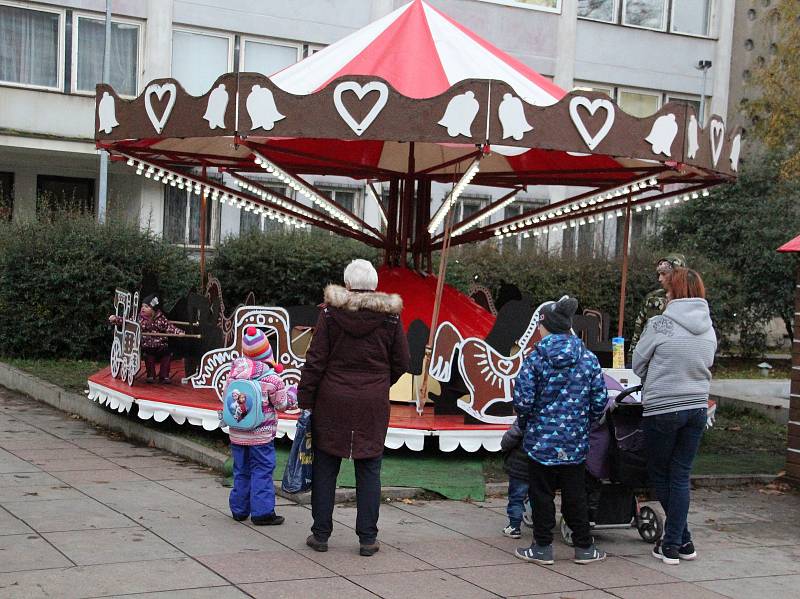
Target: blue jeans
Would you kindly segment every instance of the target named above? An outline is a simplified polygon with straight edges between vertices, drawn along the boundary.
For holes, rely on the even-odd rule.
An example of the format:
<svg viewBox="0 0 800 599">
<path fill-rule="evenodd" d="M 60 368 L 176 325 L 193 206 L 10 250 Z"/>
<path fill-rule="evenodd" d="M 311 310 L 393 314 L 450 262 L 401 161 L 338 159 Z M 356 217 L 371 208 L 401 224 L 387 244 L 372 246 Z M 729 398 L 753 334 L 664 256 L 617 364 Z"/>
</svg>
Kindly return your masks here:
<svg viewBox="0 0 800 599">
<path fill-rule="evenodd" d="M 273 483 L 273 473 L 276 462 L 274 442 L 268 444 L 249 446 L 231 444 L 231 450 L 233 457 L 233 469 L 234 483 L 230 493 L 229 504 L 233 516 L 245 517 L 249 516 L 262 517 L 274 513 L 275 505 L 275 495 Z"/>
<path fill-rule="evenodd" d="M 514 528 L 520 528 L 524 510 L 524 500 L 528 497 L 529 489 L 529 484 L 527 480 L 516 478 L 510 475 L 509 479 L 508 496 L 507 513 L 509 520 L 509 525 Z"/>
<path fill-rule="evenodd" d="M 648 451 L 648 469 L 649 481 L 666 514 L 665 530 L 662 541 L 663 545 L 677 547 L 691 541 L 687 520 L 690 498 L 690 477 L 693 461 L 697 453 L 706 424 L 706 408 L 693 409 L 645 417 L 643 425 Z"/>
</svg>

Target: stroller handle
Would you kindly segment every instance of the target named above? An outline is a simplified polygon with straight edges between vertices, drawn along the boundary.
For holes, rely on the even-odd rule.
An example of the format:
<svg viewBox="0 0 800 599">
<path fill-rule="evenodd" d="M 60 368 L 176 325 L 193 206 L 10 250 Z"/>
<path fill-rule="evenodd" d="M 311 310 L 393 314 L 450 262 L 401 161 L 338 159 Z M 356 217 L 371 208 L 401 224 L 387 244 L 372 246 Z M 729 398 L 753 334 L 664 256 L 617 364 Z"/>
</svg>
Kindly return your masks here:
<svg viewBox="0 0 800 599">
<path fill-rule="evenodd" d="M 629 388 L 619 393 L 615 398 L 615 404 L 619 404 L 626 398 L 634 393 L 638 392 L 642 390 L 643 386 L 641 384 Z"/>
</svg>

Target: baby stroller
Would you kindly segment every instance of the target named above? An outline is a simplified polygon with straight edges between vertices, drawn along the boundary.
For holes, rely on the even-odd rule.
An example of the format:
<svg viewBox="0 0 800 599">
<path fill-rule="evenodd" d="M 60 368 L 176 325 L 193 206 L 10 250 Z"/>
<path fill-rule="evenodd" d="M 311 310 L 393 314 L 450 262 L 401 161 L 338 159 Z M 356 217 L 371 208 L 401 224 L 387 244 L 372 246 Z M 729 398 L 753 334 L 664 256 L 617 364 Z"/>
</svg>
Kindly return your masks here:
<svg viewBox="0 0 800 599">
<path fill-rule="evenodd" d="M 590 433 L 590 447 L 587 462 L 586 482 L 590 521 L 593 529 L 635 528 L 644 542 L 653 543 L 663 534 L 664 522 L 662 516 L 649 506 L 638 504 L 637 490 L 647 488 L 647 464 L 642 426 L 643 410 L 642 403 L 630 397 L 641 390 L 641 386 L 636 386 L 620 392 L 617 396 L 610 399 L 603 418 L 592 426 Z M 566 544 L 572 545 L 572 532 L 562 516 L 559 524 L 562 537 Z M 523 520 L 527 526 L 532 526 L 530 506 L 526 501 Z"/>
</svg>

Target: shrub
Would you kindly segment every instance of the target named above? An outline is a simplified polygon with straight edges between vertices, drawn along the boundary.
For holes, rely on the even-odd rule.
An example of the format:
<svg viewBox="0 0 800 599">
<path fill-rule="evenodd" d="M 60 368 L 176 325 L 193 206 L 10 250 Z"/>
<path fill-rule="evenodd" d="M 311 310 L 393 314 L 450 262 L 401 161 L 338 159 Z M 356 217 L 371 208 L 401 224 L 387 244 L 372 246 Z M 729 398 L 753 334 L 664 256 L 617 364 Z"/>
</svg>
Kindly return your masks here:
<svg viewBox="0 0 800 599">
<path fill-rule="evenodd" d="M 144 274 L 158 276 L 165 304 L 168 308 L 199 281 L 199 266 L 187 257 L 183 250 L 165 243 L 134 224 L 114 223 L 99 225 L 91 217 L 62 213 L 50 220 L 0 224 L 0 354 L 18 357 L 98 358 L 106 355 L 110 345 L 107 317 L 112 311 L 113 292 L 117 287 L 132 291 L 139 289 Z"/>
<path fill-rule="evenodd" d="M 381 256 L 378 251 L 359 242 L 320 232 L 262 233 L 254 232 L 238 237 L 229 237 L 219 246 L 208 271 L 219 279 L 227 306 L 234 306 L 243 302 L 250 291 L 254 292 L 256 302 L 262 305 L 290 306 L 295 305 L 316 305 L 322 300 L 322 288 L 330 282 L 341 284 L 344 267 L 353 259 L 362 258 L 377 262 Z"/>
<path fill-rule="evenodd" d="M 610 334 L 616 335 L 618 319 L 622 264 L 621 260 L 602 258 L 563 258 L 545 252 L 508 250 L 501 252 L 491 244 L 459 248 L 450 255 L 446 281 L 465 292 L 473 280 L 489 288 L 496 298 L 502 283 L 516 284 L 523 293 L 528 293 L 533 297 L 534 305 L 569 294 L 579 300 L 581 308 L 595 308 L 607 313 L 610 318 Z M 627 339 L 631 337 L 635 319 L 645 295 L 658 287 L 654 269 L 655 254 L 645 251 L 640 251 L 630 257 L 627 284 L 624 334 Z"/>
</svg>

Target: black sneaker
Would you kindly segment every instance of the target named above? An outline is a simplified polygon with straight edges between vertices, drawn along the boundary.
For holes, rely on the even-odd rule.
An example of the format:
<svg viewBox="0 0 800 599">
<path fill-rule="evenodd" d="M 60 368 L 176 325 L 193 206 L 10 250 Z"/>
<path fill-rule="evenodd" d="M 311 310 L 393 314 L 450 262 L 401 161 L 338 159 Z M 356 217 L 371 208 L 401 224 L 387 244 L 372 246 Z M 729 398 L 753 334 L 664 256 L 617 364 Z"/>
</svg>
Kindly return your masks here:
<svg viewBox="0 0 800 599">
<path fill-rule="evenodd" d="M 240 522 L 245 520 L 250 516 L 247 514 L 232 514 L 232 517 L 235 521 Z"/>
<path fill-rule="evenodd" d="M 692 541 L 690 541 L 680 546 L 678 550 L 679 558 L 680 559 L 688 561 L 694 560 L 697 556 L 695 548 Z"/>
<path fill-rule="evenodd" d="M 253 525 L 260 526 L 269 526 L 280 525 L 285 521 L 285 517 L 276 515 L 274 512 L 265 516 L 255 516 L 251 517 L 251 521 Z"/>
<path fill-rule="evenodd" d="M 653 557 L 660 560 L 664 563 L 670 565 L 678 565 L 680 562 L 678 548 L 673 546 L 662 546 L 661 540 L 658 540 L 654 546 L 652 553 Z"/>
</svg>

